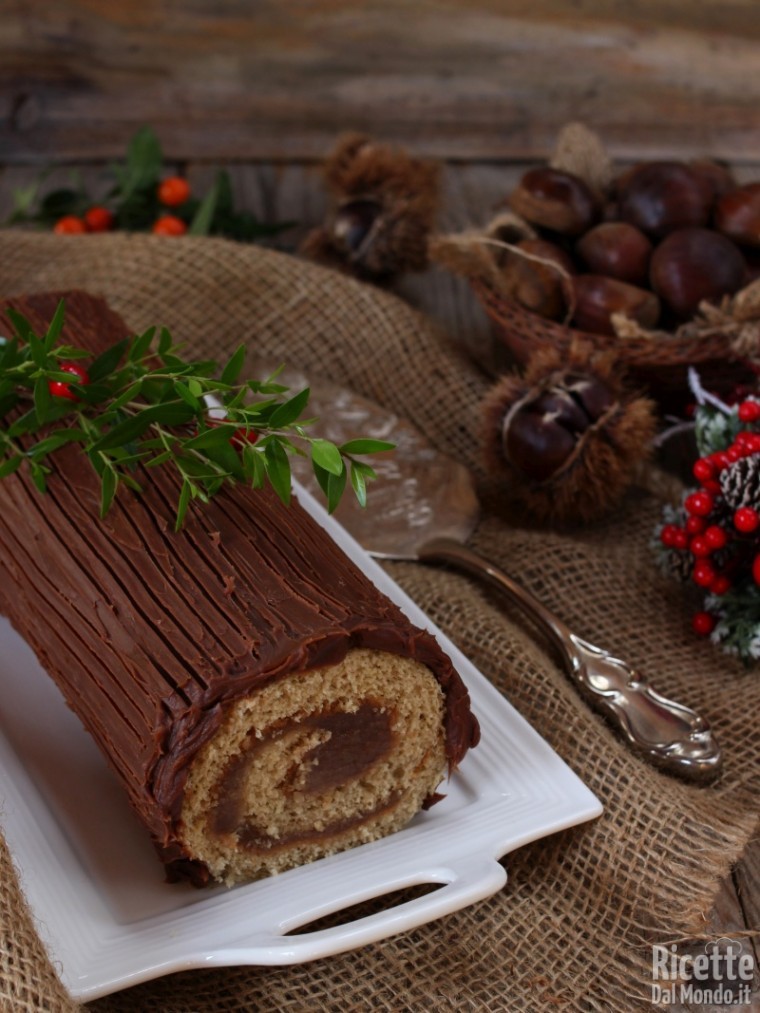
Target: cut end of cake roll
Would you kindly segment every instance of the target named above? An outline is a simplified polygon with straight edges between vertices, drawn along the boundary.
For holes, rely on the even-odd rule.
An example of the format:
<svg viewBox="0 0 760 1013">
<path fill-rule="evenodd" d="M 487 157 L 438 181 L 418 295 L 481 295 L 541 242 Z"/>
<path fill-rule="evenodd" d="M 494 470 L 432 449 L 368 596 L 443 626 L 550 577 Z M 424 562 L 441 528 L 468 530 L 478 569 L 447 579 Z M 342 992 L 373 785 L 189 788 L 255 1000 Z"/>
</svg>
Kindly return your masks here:
<svg viewBox="0 0 760 1013">
<path fill-rule="evenodd" d="M 272 874 L 384 836 L 403 827 L 433 794 L 445 774 L 444 695 L 433 673 L 418 661 L 377 650 L 353 648 L 339 663 L 280 679 L 229 705 L 220 727 L 194 758 L 186 784 L 177 835 L 188 855 L 205 866 L 213 878 L 231 884 Z"/>
</svg>

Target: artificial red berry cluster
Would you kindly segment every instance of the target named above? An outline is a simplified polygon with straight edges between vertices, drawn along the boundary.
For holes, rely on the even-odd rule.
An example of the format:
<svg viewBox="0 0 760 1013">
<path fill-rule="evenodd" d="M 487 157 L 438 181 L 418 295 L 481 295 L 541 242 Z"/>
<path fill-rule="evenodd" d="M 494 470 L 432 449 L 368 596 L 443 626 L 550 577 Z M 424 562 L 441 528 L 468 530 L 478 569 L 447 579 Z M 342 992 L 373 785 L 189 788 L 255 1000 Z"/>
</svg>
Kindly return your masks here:
<svg viewBox="0 0 760 1013">
<path fill-rule="evenodd" d="M 692 473 L 702 487 L 686 496 L 683 506 L 685 514 L 682 524 L 669 523 L 662 527 L 659 538 L 664 548 L 673 552 L 686 554 L 691 563 L 691 580 L 707 593 L 720 597 L 725 595 L 740 581 L 748 578 L 760 586 L 760 509 L 753 505 L 733 505 L 726 495 L 725 476 L 738 461 L 755 462 L 760 475 L 760 431 L 746 428 L 739 431 L 728 448 L 700 457 L 694 464 Z M 744 426 L 752 426 L 760 422 L 760 401 L 747 399 L 738 406 L 737 417 Z M 693 615 L 692 624 L 697 635 L 708 636 L 714 629 L 718 620 L 711 612 L 702 610 Z"/>
<path fill-rule="evenodd" d="M 55 233 L 68 235 L 105 232 L 114 229 L 117 224 L 116 217 L 112 211 L 102 205 L 95 205 L 86 210 L 83 215 L 68 214 L 59 218 L 52 228 Z M 161 181 L 156 188 L 156 197 L 161 207 L 176 209 L 186 204 L 191 196 L 191 189 L 187 180 L 179 176 L 171 176 Z M 188 229 L 187 223 L 176 214 L 160 213 L 151 226 L 151 231 L 156 235 L 175 236 L 183 235 Z"/>
</svg>

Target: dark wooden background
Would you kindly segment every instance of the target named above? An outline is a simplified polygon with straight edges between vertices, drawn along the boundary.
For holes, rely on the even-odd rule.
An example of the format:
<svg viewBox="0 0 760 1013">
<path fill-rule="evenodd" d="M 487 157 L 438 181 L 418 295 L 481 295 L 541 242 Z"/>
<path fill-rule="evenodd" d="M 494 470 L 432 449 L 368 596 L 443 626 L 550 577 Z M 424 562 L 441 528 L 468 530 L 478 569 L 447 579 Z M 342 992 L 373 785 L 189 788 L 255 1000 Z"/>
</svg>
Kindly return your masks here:
<svg viewBox="0 0 760 1013">
<path fill-rule="evenodd" d="M 57 165 L 44 187 L 61 186 L 76 169 L 94 194 L 105 191 L 107 160 L 121 157 L 134 130 L 147 123 L 157 131 L 171 166 L 187 174 L 197 193 L 208 186 L 218 165 L 230 168 L 236 201 L 266 221 L 294 220 L 299 224 L 279 241 L 290 249 L 322 215 L 325 203 L 318 164 L 343 129 L 361 129 L 445 162 L 442 229 L 483 223 L 526 165 L 548 155 L 563 124 L 577 119 L 596 129 L 615 158 L 711 156 L 729 161 L 742 181 L 760 178 L 760 4 L 755 0 L 548 0 L 420 2 L 319 0 L 211 0 L 106 2 L 102 0 L 0 0 L 0 222 L 11 209 L 14 190 L 33 181 L 42 166 Z M 403 280 L 398 293 L 437 318 L 479 358 L 490 358 L 494 349 L 488 323 L 466 286 L 439 271 Z M 760 842 L 755 842 L 724 886 L 714 910 L 705 914 L 705 932 L 760 930 Z"/>
</svg>

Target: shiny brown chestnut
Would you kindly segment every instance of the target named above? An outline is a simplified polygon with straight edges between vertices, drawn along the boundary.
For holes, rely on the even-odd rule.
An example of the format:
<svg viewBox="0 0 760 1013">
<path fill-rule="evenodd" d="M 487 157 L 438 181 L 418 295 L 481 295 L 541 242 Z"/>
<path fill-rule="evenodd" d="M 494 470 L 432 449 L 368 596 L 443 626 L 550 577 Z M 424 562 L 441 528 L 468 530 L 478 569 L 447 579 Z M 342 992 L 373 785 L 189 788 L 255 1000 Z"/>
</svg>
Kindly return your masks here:
<svg viewBox="0 0 760 1013">
<path fill-rule="evenodd" d="M 707 224 L 715 198 L 714 185 L 708 176 L 684 163 L 675 161 L 657 161 L 639 164 L 618 183 L 620 217 L 650 235 L 661 237 L 674 230 L 685 227 L 697 227 Z"/>
<path fill-rule="evenodd" d="M 646 329 L 655 327 L 660 317 L 660 301 L 655 293 L 616 279 L 594 274 L 581 274 L 572 279 L 574 300 L 573 321 L 577 328 L 593 333 L 613 336 L 615 331 L 612 321 L 613 314 L 623 314 Z"/>
<path fill-rule="evenodd" d="M 732 189 L 721 197 L 715 208 L 714 221 L 716 229 L 737 243 L 753 247 L 760 247 L 760 181 Z"/>
<path fill-rule="evenodd" d="M 589 429 L 616 403 L 613 393 L 603 381 L 596 377 L 575 375 L 558 382 L 551 387 L 534 393 L 516 405 L 504 419 L 502 435 L 503 452 L 508 462 L 521 473 L 536 482 L 544 482 L 558 474 L 571 463 Z"/>
<path fill-rule="evenodd" d="M 573 174 L 548 167 L 539 167 L 527 171 L 509 198 L 509 205 L 514 212 L 532 224 L 566 236 L 577 236 L 587 230 L 596 220 L 598 213 L 597 203 L 592 192 L 585 182 Z"/>
<path fill-rule="evenodd" d="M 370 198 L 358 198 L 343 203 L 336 211 L 332 225 L 332 233 L 335 244 L 350 256 L 358 254 L 367 240 L 382 210 L 381 203 Z"/>
<path fill-rule="evenodd" d="M 628 222 L 602 222 L 595 226 L 579 239 L 576 245 L 576 252 L 591 273 L 603 275 L 636 285 L 645 284 L 648 278 L 649 263 L 653 248 L 652 243 L 642 231 Z"/>
<path fill-rule="evenodd" d="M 712 187 L 715 198 L 718 199 L 737 186 L 736 179 L 728 166 L 708 158 L 691 160 L 687 165 L 694 171 L 704 176 L 709 182 Z"/>
<path fill-rule="evenodd" d="M 650 281 L 653 289 L 679 318 L 688 319 L 694 314 L 702 300 L 715 300 L 737 291 L 744 284 L 746 265 L 739 248 L 724 235 L 704 228 L 689 228 L 673 232 L 655 248 L 650 267 Z"/>
<path fill-rule="evenodd" d="M 524 308 L 548 319 L 559 320 L 566 312 L 565 278 L 575 272 L 575 267 L 569 255 L 557 245 L 541 239 L 524 239 L 515 245 L 529 257 L 515 251 L 508 251 L 504 259 L 505 282 L 512 298 Z M 556 264 L 559 269 L 554 268 L 551 264 Z"/>
</svg>

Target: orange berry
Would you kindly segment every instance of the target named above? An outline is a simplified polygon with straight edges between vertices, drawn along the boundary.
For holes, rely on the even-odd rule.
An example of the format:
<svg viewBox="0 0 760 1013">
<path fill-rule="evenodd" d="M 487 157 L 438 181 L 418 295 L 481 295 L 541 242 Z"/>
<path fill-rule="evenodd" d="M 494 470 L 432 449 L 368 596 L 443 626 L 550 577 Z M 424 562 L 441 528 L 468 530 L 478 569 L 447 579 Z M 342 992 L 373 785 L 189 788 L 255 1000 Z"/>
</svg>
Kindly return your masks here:
<svg viewBox="0 0 760 1013">
<path fill-rule="evenodd" d="M 82 234 L 87 232 L 85 222 L 80 218 L 73 215 L 66 215 L 59 219 L 55 224 L 53 228 L 54 233 L 61 234 Z"/>
<path fill-rule="evenodd" d="M 154 223 L 151 230 L 154 234 L 168 236 L 178 236 L 183 235 L 187 230 L 187 224 L 179 218 L 173 215 L 163 215 Z"/>
<path fill-rule="evenodd" d="M 84 215 L 84 220 L 87 230 L 91 232 L 101 232 L 108 231 L 114 227 L 115 221 L 113 213 L 105 207 L 101 206 L 93 206 L 86 211 Z"/>
<path fill-rule="evenodd" d="M 164 205 L 170 207 L 177 207 L 185 203 L 189 198 L 191 191 L 189 183 L 183 177 L 173 176 L 164 180 L 159 184 L 158 191 L 158 197 L 160 202 Z"/>
</svg>

